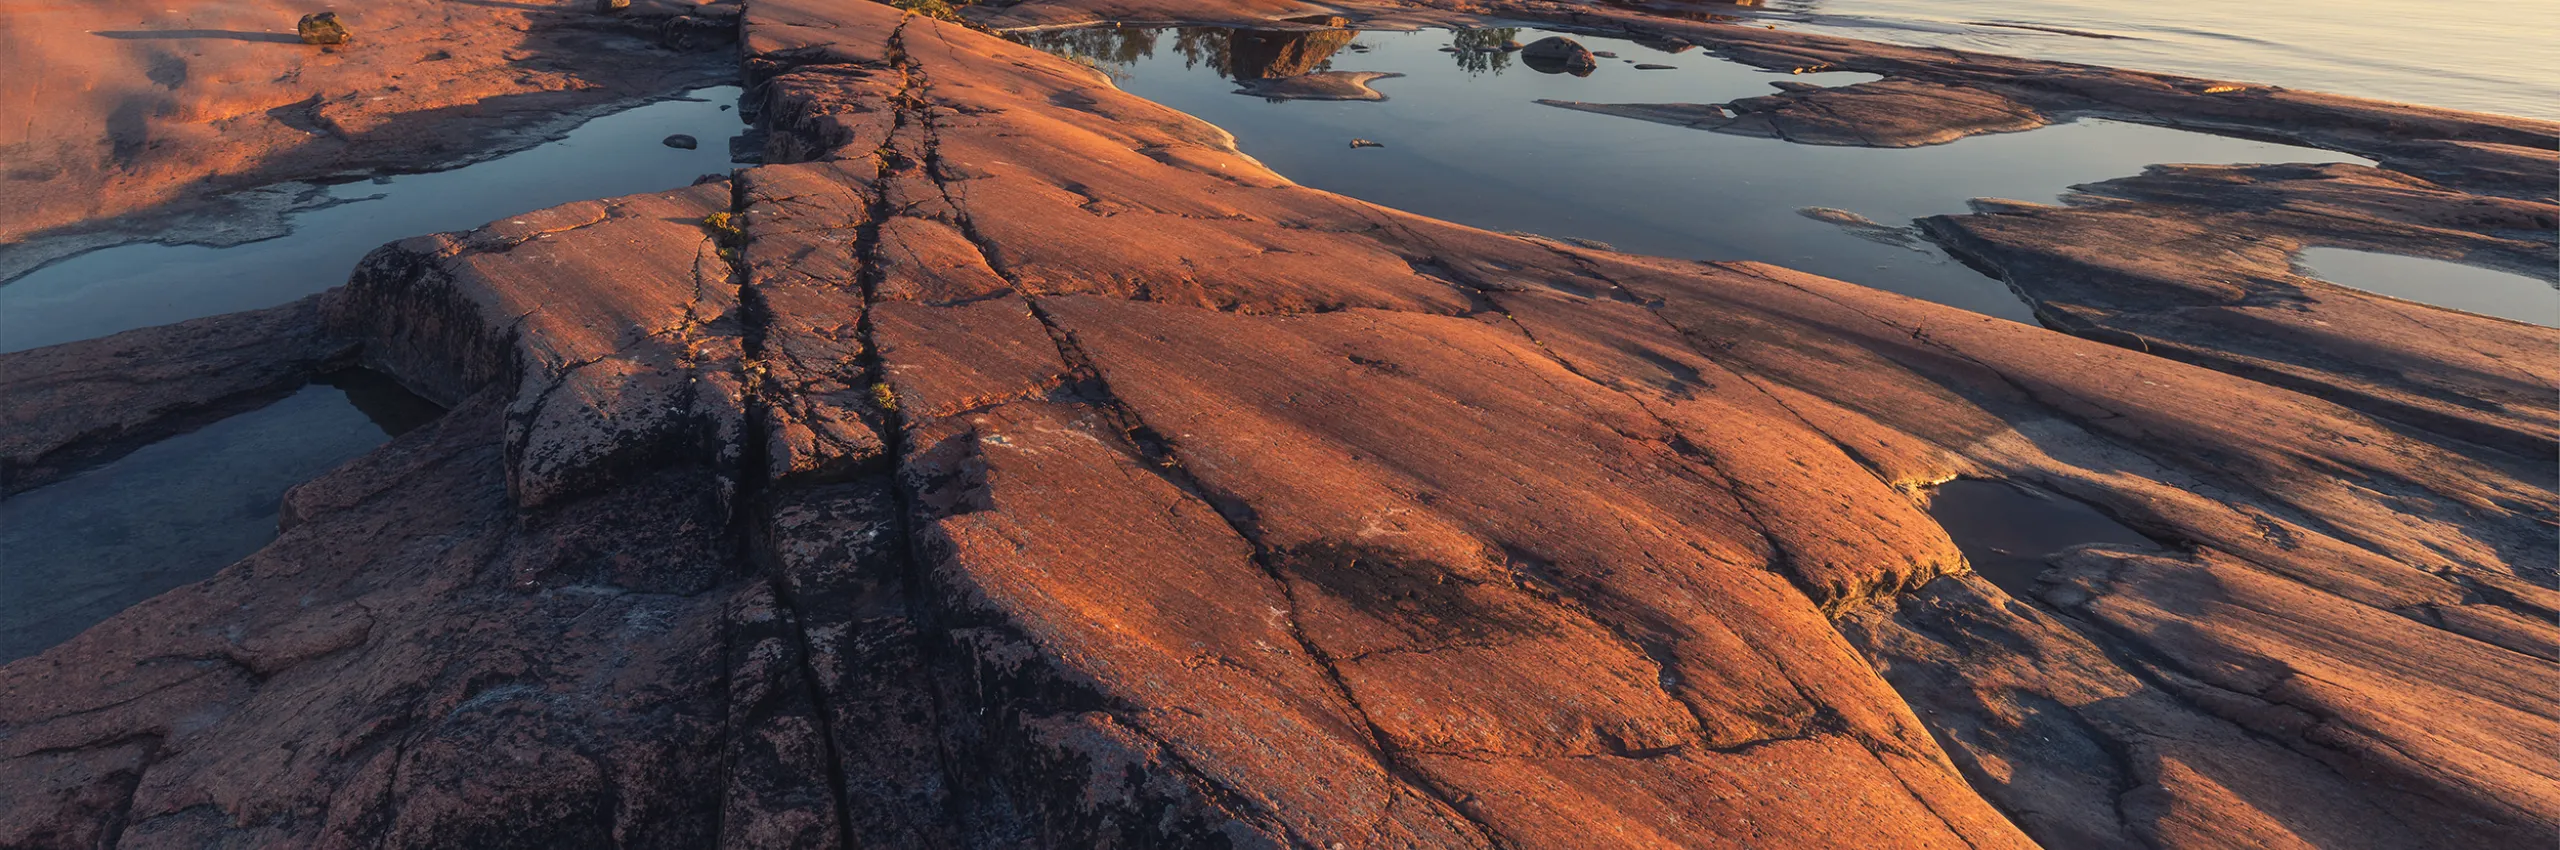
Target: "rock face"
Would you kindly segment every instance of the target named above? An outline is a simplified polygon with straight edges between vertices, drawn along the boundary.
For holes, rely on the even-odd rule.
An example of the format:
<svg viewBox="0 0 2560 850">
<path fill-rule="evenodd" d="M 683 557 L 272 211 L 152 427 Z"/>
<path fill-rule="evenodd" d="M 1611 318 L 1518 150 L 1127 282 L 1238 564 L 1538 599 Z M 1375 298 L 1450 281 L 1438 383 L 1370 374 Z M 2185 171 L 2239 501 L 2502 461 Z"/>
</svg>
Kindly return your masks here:
<svg viewBox="0 0 2560 850">
<path fill-rule="evenodd" d="M 289 494 L 285 533 L 264 552 L 0 672 L 0 845 L 1307 846 L 2526 846 L 2560 825 L 2560 691 L 2547 461 L 2318 393 L 1762 265 L 1678 262 L 1477 231 L 1291 185 L 1236 150 L 1225 132 L 1118 91 L 1089 69 L 962 27 L 854 0 L 758 0 L 742 21 L 771 163 L 677 192 L 577 203 L 378 249 L 346 287 L 278 320 L 454 408 L 439 421 Z M 1920 502 L 1954 476 L 2034 482 L 2174 545 L 2065 551 L 2022 597 L 1980 581 Z M 136 358 L 188 359 L 177 334 L 128 340 Z M 2512 366 L 2550 382 L 2547 357 Z"/>
</svg>

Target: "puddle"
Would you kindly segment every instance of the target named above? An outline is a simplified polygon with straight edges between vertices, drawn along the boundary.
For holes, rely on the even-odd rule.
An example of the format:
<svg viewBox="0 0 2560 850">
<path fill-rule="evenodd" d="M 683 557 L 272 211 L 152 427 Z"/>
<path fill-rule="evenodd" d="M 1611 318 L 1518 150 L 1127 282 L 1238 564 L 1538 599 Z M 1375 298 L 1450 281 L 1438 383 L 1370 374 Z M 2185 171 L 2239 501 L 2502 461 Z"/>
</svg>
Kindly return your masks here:
<svg viewBox="0 0 2560 850">
<path fill-rule="evenodd" d="M 0 664 L 33 654 L 62 642 L 108 616 L 163 592 L 207 577 L 274 540 L 283 492 L 434 418 L 442 411 L 377 373 L 352 371 L 329 376 L 267 406 L 149 445 L 65 480 L 0 500 Z"/>
<path fill-rule="evenodd" d="M 397 176 L 329 186 L 326 193 L 340 203 L 295 214 L 290 235 L 224 248 L 184 245 L 136 244 L 98 250 L 45 266 L 0 287 L 0 352 L 23 350 L 205 316 L 277 305 L 344 283 L 358 259 L 381 244 L 421 234 L 472 228 L 503 217 L 569 202 L 681 188 L 704 174 L 726 174 L 732 168 L 727 140 L 743 130 L 735 108 L 740 88 L 714 87 L 589 120 L 557 141 L 449 171 Z M 697 137 L 697 149 L 669 148 L 662 140 L 679 133 Z"/>
<path fill-rule="evenodd" d="M 1506 54 L 1439 52 L 1458 38 L 1449 31 L 1361 32 L 1343 44 L 1308 43 L 1283 67 L 1244 66 L 1240 75 L 1329 70 L 1402 73 L 1370 83 L 1386 101 L 1275 101 L 1237 92 L 1233 30 L 1109 28 L 1025 36 L 1027 43 L 1088 59 L 1116 73 L 1123 88 L 1232 131 L 1242 149 L 1296 182 L 1412 212 L 1490 229 L 1596 240 L 1630 252 L 1697 259 L 1765 261 L 2023 322 L 2033 314 L 2006 286 L 1964 266 L 1925 241 L 1898 238 L 1917 217 L 1969 211 L 1965 201 L 1979 196 L 2055 202 L 2071 185 L 2127 176 L 2159 163 L 2369 162 L 2333 152 L 2094 119 L 1910 150 L 1824 147 L 1721 134 L 1537 105 L 1534 100 L 1713 103 L 1777 92 L 1774 81 L 1837 85 L 1871 79 L 1867 74 L 1775 74 L 1692 50 L 1676 53 L 1635 41 L 1572 35 L 1592 50 L 1616 53 L 1588 77 L 1538 72 Z M 1522 27 L 1507 36 L 1526 43 L 1550 33 Z M 1351 148 L 1353 138 L 1374 140 L 1384 147 Z M 1672 65 L 1670 70 L 1636 70 L 1634 63 Z M 1857 226 L 1840 211 L 1882 226 Z"/>
<path fill-rule="evenodd" d="M 2036 577 L 2048 568 L 2046 557 L 2063 549 L 2093 542 L 2151 549 L 2161 548 L 2159 544 L 2083 503 L 2038 489 L 1997 481 L 1958 479 L 1937 487 L 1927 511 L 1943 527 L 1980 576 L 2014 597 L 2033 598 Z"/>
<path fill-rule="evenodd" d="M 2560 327 L 2560 289 L 2551 281 L 2449 261 L 2335 248 L 2318 247 L 2302 250 L 2295 260 L 2301 273 L 2346 287 L 2451 309 L 2550 327 Z"/>
</svg>

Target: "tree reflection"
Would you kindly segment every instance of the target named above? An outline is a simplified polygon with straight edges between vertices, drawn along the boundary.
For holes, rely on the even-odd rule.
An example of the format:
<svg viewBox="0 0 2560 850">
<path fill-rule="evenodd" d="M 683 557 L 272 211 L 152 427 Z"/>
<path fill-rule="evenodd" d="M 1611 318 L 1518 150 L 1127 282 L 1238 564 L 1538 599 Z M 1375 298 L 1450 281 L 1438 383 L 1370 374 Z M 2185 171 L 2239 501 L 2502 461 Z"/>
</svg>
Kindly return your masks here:
<svg viewBox="0 0 2560 850">
<path fill-rule="evenodd" d="M 1305 30 L 1265 30 L 1210 27 L 1173 28 L 1173 51 L 1183 57 L 1186 68 L 1208 67 L 1223 77 L 1240 80 L 1282 78 L 1331 69 L 1331 56 L 1357 37 L 1358 31 L 1345 29 Z M 1109 66 L 1127 66 L 1152 57 L 1165 28 L 1105 28 L 1018 33 L 1011 36 L 1020 43 L 1058 54 Z"/>
<path fill-rule="evenodd" d="M 1513 51 L 1517 49 L 1516 39 L 1520 29 L 1515 27 L 1458 29 L 1453 32 L 1454 56 L 1460 69 L 1471 75 L 1490 73 L 1498 75 L 1511 64 Z"/>
<path fill-rule="evenodd" d="M 1163 30 L 1159 28 L 1132 28 L 1097 27 L 1093 28 L 1043 31 L 1011 34 L 1012 38 L 1020 43 L 1053 53 L 1121 66 L 1131 65 L 1142 59 L 1152 58 L 1159 38 Z"/>
</svg>

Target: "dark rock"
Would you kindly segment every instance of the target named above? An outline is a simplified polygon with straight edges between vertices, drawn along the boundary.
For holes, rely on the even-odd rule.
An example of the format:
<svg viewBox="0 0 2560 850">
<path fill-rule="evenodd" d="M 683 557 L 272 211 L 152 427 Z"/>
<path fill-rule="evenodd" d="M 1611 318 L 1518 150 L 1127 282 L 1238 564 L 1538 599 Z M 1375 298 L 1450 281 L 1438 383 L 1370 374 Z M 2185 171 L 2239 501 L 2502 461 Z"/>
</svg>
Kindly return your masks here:
<svg viewBox="0 0 2560 850">
<path fill-rule="evenodd" d="M 1665 70 L 1676 69 L 1676 66 L 1650 63 L 1639 63 L 1632 66 L 1636 69 L 1641 70 Z"/>
<path fill-rule="evenodd" d="M 696 149 L 699 141 L 694 137 L 686 134 L 672 134 L 661 141 L 666 147 L 689 150 Z"/>
<path fill-rule="evenodd" d="M 349 33 L 345 26 L 339 22 L 334 12 L 319 12 L 302 16 L 297 23 L 297 32 L 303 43 L 315 45 L 339 45 L 348 42 Z"/>
<path fill-rule="evenodd" d="M 1355 149 L 1359 148 L 1380 147 L 1384 147 L 1383 143 L 1378 142 L 1362 138 L 1355 138 L 1350 141 L 1349 146 Z"/>
<path fill-rule="evenodd" d="M 1551 36 L 1529 43 L 1520 52 L 1521 61 L 1542 73 L 1566 73 L 1585 77 L 1597 68 L 1595 55 L 1574 40 L 1559 36 Z"/>
</svg>

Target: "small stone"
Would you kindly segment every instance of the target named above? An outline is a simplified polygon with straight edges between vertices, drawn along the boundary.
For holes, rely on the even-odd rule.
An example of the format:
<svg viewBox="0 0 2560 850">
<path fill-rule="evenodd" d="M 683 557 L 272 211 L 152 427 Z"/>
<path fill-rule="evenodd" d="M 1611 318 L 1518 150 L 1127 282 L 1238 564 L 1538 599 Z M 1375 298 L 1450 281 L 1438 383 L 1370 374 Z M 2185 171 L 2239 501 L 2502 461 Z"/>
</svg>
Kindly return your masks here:
<svg viewBox="0 0 2560 850">
<path fill-rule="evenodd" d="M 698 141 L 694 136 L 683 134 L 674 134 L 663 139 L 663 144 L 671 148 L 690 150 L 698 148 Z"/>
<path fill-rule="evenodd" d="M 1372 147 L 1384 147 L 1383 143 L 1378 142 L 1362 138 L 1356 138 L 1350 141 L 1350 147 L 1354 149 Z"/>
<path fill-rule="evenodd" d="M 1665 70 L 1676 69 L 1676 66 L 1651 63 L 1640 63 L 1633 66 L 1636 70 Z"/>
<path fill-rule="evenodd" d="M 1610 51 L 1594 51 L 1590 55 L 1600 58 L 1610 58 L 1612 59 L 1619 58 L 1618 54 Z"/>
<path fill-rule="evenodd" d="M 349 38 L 349 32 L 337 19 L 335 13 L 325 11 L 302 16 L 297 23 L 297 32 L 304 43 L 314 45 L 338 45 L 346 43 Z"/>
</svg>

